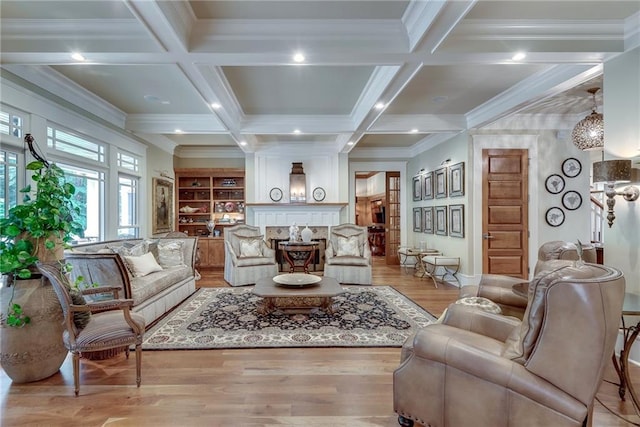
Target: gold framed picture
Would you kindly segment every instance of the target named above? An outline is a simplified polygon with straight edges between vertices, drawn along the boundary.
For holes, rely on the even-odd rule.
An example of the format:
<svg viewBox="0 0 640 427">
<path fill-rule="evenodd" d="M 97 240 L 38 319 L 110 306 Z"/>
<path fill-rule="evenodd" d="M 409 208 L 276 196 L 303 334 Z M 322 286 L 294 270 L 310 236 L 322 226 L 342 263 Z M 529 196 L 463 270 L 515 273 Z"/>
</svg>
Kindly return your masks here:
<svg viewBox="0 0 640 427">
<path fill-rule="evenodd" d="M 174 218 L 173 187 L 173 183 L 167 180 L 157 178 L 153 178 L 152 183 L 152 234 L 164 233 L 172 231 L 174 226 Z"/>
</svg>

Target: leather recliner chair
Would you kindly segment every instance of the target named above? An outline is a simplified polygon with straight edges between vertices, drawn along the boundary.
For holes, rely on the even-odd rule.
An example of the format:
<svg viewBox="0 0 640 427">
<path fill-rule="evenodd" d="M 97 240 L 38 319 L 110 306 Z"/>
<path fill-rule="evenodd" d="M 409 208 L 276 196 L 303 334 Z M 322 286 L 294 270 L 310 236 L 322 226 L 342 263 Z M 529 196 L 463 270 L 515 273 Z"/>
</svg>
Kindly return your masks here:
<svg viewBox="0 0 640 427">
<path fill-rule="evenodd" d="M 499 305 L 503 315 L 513 316 L 521 319 L 527 306 L 527 298 L 514 292 L 512 286 L 529 280 L 501 275 L 487 274 L 482 276 L 478 285 L 469 285 L 461 287 L 459 298 L 472 297 L 484 297 Z M 538 251 L 538 259 L 534 271 L 534 277 L 551 266 L 558 267 L 558 262 L 550 263 L 548 261 L 565 260 L 569 264 L 579 259 L 577 247 L 574 243 L 563 241 L 550 241 L 541 245 Z M 583 261 L 590 263 L 596 263 L 596 251 L 594 246 L 590 244 L 583 244 Z"/>
<path fill-rule="evenodd" d="M 562 265 L 557 269 L 540 273 L 529 285 L 528 304 L 523 320 L 490 313 L 456 304 L 449 307 L 442 323 L 434 323 L 421 329 L 404 344 L 402 364 L 393 372 L 394 409 L 402 426 L 412 426 L 414 421 L 430 427 L 571 426 L 586 426 L 594 398 L 601 382 L 605 365 L 610 361 L 617 336 L 625 290 L 625 279 L 619 270 L 595 264 Z"/>
</svg>

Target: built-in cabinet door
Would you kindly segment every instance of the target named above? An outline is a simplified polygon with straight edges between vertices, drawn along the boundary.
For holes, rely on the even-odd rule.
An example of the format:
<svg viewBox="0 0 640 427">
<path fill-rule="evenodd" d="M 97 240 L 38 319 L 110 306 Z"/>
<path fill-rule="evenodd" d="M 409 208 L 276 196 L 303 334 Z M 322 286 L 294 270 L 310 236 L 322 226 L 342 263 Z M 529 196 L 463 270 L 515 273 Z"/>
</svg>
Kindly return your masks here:
<svg viewBox="0 0 640 427">
<path fill-rule="evenodd" d="M 224 240 L 221 238 L 199 238 L 199 255 L 200 261 L 198 267 L 203 268 L 223 268 L 225 256 L 224 251 Z"/>
</svg>

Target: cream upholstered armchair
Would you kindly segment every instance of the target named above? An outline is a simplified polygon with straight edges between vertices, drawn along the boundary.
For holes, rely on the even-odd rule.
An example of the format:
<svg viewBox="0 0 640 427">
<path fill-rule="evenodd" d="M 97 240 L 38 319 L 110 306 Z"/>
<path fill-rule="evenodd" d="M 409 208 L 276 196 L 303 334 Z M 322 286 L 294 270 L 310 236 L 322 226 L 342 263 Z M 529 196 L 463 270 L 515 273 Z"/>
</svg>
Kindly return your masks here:
<svg viewBox="0 0 640 427">
<path fill-rule="evenodd" d="M 344 224 L 331 227 L 325 253 L 325 259 L 324 276 L 331 277 L 340 283 L 344 283 L 370 285 L 372 282 L 372 275 L 371 252 L 368 240 L 368 232 L 366 227 L 353 224 Z"/>
<path fill-rule="evenodd" d="M 527 305 L 527 298 L 517 294 L 513 291 L 513 285 L 529 281 L 524 279 L 501 275 L 488 274 L 482 276 L 478 285 L 471 285 L 463 286 L 460 290 L 460 298 L 477 296 L 487 298 L 500 306 L 503 315 L 508 315 L 522 318 Z M 573 243 L 564 241 L 550 241 L 541 245 L 538 251 L 538 259 L 534 271 L 534 277 L 542 271 L 557 267 L 561 264 L 570 264 L 579 259 L 577 246 Z M 583 261 L 590 263 L 596 263 L 596 250 L 592 244 L 583 245 Z"/>
<path fill-rule="evenodd" d="M 75 395 L 78 396 L 80 387 L 80 357 L 88 353 L 123 348 L 128 359 L 130 346 L 135 344 L 136 366 L 136 383 L 139 388 L 141 381 L 142 342 L 145 329 L 145 321 L 143 315 L 129 311 L 133 304 L 133 299 L 118 299 L 118 287 L 103 287 L 84 289 L 83 294 L 100 294 L 111 293 L 114 298 L 88 303 L 72 297 L 70 281 L 66 275 L 61 272 L 58 263 L 49 264 L 39 263 L 38 268 L 42 274 L 48 278 L 59 300 L 63 310 L 65 330 L 62 337 L 65 346 L 72 354 Z"/>
<path fill-rule="evenodd" d="M 224 229 L 225 255 L 224 278 L 231 286 L 239 286 L 255 284 L 258 279 L 268 277 L 272 277 L 276 276 L 278 271 L 275 256 L 275 250 L 268 247 L 261 234 L 259 228 L 249 225 L 241 224 Z"/>
<path fill-rule="evenodd" d="M 492 426 L 586 426 L 592 409 L 594 397 L 600 385 L 605 367 L 610 360 L 617 336 L 625 289 L 624 277 L 620 271 L 603 265 L 579 263 L 543 272 L 529 284 L 528 303 L 523 321 L 456 304 L 450 305 L 442 322 L 429 325 L 421 329 L 405 343 L 401 365 L 394 371 L 394 410 L 398 413 L 400 425 L 411 426 L 415 420 L 426 426 Z"/>
</svg>

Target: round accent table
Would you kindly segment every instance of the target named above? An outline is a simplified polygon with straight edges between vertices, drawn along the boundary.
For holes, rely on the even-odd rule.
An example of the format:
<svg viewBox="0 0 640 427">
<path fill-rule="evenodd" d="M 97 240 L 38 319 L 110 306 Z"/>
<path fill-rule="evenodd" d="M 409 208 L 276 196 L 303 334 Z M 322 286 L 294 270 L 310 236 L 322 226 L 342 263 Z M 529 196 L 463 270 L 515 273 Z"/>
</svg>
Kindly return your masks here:
<svg viewBox="0 0 640 427">
<path fill-rule="evenodd" d="M 305 273 L 309 274 L 309 265 L 314 256 L 316 250 L 319 246 L 319 242 L 315 241 L 307 242 L 298 242 L 284 241 L 278 243 L 278 247 L 282 251 L 284 258 L 290 265 L 290 273 L 294 272 L 296 268 L 302 268 Z"/>
</svg>

